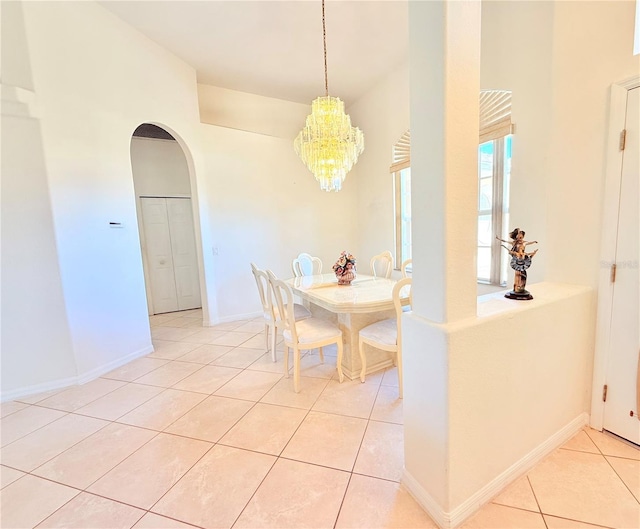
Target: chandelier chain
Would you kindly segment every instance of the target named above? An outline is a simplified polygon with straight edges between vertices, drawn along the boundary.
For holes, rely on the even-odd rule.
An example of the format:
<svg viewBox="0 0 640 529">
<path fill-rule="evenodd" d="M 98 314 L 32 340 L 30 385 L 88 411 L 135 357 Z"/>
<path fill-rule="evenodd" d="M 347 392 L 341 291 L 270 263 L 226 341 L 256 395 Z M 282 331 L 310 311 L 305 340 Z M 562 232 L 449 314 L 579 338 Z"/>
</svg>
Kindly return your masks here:
<svg viewBox="0 0 640 529">
<path fill-rule="evenodd" d="M 325 95 L 327 96 L 329 95 L 328 86 L 328 79 L 327 58 L 326 35 L 325 12 L 325 2 L 326 1 L 322 0 L 322 13 L 323 35 L 324 61 L 325 90 Z"/>
<path fill-rule="evenodd" d="M 327 191 L 339 191 L 346 176 L 358 159 L 364 148 L 364 139 L 361 129 L 352 126 L 350 116 L 344 111 L 344 103 L 340 98 L 329 96 L 328 84 L 327 52 L 325 10 L 325 0 L 322 0 L 322 13 L 325 89 L 325 96 L 318 97 L 312 102 L 311 113 L 307 116 L 304 127 L 297 136 L 294 142 L 295 151 L 320 184 L 321 189 Z"/>
</svg>

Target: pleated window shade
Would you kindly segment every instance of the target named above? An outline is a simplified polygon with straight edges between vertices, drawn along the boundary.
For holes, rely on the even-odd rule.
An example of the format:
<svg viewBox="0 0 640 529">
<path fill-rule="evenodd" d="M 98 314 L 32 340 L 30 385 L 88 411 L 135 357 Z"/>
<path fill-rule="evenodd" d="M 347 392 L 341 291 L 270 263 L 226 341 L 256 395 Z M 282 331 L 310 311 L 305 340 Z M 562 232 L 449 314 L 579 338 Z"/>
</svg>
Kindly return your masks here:
<svg viewBox="0 0 640 529">
<path fill-rule="evenodd" d="M 396 143 L 393 147 L 393 162 L 390 168 L 391 173 L 397 172 L 403 169 L 410 167 L 410 130 L 407 130 Z"/>
<path fill-rule="evenodd" d="M 480 93 L 480 111 L 479 142 L 480 144 L 506 136 L 513 132 L 513 127 L 511 119 L 511 91 L 497 90 L 482 90 Z"/>
<path fill-rule="evenodd" d="M 479 144 L 506 136 L 513 133 L 513 125 L 511 119 L 511 91 L 501 90 L 481 90 L 480 96 Z M 407 130 L 396 143 L 393 147 L 393 161 L 389 172 L 394 173 L 410 166 L 410 130 Z"/>
</svg>

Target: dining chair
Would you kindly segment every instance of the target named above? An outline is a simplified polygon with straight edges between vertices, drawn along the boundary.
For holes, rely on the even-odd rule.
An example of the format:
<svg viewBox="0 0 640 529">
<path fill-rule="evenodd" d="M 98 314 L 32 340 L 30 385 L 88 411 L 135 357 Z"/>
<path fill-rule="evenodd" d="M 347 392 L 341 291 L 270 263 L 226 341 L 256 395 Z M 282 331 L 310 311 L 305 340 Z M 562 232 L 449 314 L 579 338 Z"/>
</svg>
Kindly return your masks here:
<svg viewBox="0 0 640 529">
<path fill-rule="evenodd" d="M 274 303 L 269 278 L 267 271 L 259 269 L 254 263 L 251 263 L 252 272 L 256 281 L 263 310 L 263 316 L 265 324 L 265 340 L 267 352 L 271 352 L 273 361 L 277 361 L 276 354 L 276 343 L 277 331 L 281 324 L 281 319 L 277 307 Z M 294 303 L 294 317 L 299 320 L 311 317 L 310 311 L 301 304 Z"/>
<path fill-rule="evenodd" d="M 412 269 L 410 268 L 412 265 L 412 260 L 413 259 L 409 258 L 402 262 L 401 266 L 401 270 L 402 278 L 410 277 L 412 273 Z"/>
<path fill-rule="evenodd" d="M 385 251 L 380 254 L 376 255 L 372 257 L 370 262 L 371 274 L 375 277 L 379 277 L 390 278 L 392 273 L 393 265 L 393 257 L 390 251 Z"/>
<path fill-rule="evenodd" d="M 322 262 L 320 258 L 311 255 L 307 253 L 300 253 L 292 262 L 292 268 L 295 277 L 307 276 L 321 274 L 322 272 Z"/>
<path fill-rule="evenodd" d="M 403 311 L 402 301 L 408 297 L 410 306 L 412 303 L 411 278 L 404 278 L 395 283 L 392 293 L 393 302 L 396 314 L 395 318 L 385 319 L 369 325 L 360 330 L 358 343 L 359 353 L 362 365 L 360 376 L 361 382 L 365 383 L 366 369 L 366 356 L 364 352 L 364 345 L 367 344 L 381 350 L 392 352 L 396 354 L 395 364 L 398 370 L 399 398 L 403 398 L 402 359 L 402 329 L 401 322 Z"/>
<path fill-rule="evenodd" d="M 343 345 L 342 332 L 336 325 L 327 320 L 312 317 L 297 321 L 294 316 L 294 296 L 291 287 L 283 281 L 277 279 L 271 272 L 267 272 L 279 313 L 282 317 L 282 330 L 285 346 L 285 376 L 289 378 L 289 349 L 293 349 L 294 390 L 297 394 L 300 390 L 300 354 L 301 350 L 319 349 L 320 361 L 325 362 L 322 347 L 335 343 L 337 347 L 337 369 L 340 383 L 344 378 L 342 367 Z"/>
</svg>

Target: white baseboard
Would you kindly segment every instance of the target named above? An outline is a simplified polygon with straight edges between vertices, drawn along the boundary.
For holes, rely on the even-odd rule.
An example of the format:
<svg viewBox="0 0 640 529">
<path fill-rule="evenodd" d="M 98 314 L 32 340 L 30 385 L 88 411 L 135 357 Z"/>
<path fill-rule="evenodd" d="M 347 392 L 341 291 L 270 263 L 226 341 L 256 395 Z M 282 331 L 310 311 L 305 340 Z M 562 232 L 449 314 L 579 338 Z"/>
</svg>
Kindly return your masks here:
<svg viewBox="0 0 640 529">
<path fill-rule="evenodd" d="M 0 402 L 12 401 L 24 397 L 55 390 L 75 385 L 81 385 L 95 379 L 104 374 L 124 365 L 133 360 L 153 352 L 153 346 L 148 346 L 123 357 L 119 358 L 113 361 L 76 376 L 64 378 L 24 387 L 0 393 Z"/>
<path fill-rule="evenodd" d="M 499 494 L 507 486 L 526 473 L 551 452 L 565 443 L 589 423 L 589 414 L 585 412 L 578 416 L 499 475 L 492 480 L 461 504 L 450 512 L 444 511 L 433 498 L 405 468 L 403 475 L 402 482 L 409 492 L 424 509 L 438 526 L 443 529 L 449 529 L 457 527 L 487 503 Z"/>
<path fill-rule="evenodd" d="M 95 379 L 104 374 L 109 372 L 130 362 L 133 360 L 146 355 L 154 351 L 153 345 L 150 345 L 139 350 L 100 366 L 77 376 L 77 384 L 81 385 Z"/>
<path fill-rule="evenodd" d="M 225 323 L 237 321 L 241 320 L 258 318 L 264 316 L 262 311 L 240 314 L 213 319 L 208 322 L 203 322 L 204 325 L 209 327 L 214 326 L 221 323 Z"/>
</svg>

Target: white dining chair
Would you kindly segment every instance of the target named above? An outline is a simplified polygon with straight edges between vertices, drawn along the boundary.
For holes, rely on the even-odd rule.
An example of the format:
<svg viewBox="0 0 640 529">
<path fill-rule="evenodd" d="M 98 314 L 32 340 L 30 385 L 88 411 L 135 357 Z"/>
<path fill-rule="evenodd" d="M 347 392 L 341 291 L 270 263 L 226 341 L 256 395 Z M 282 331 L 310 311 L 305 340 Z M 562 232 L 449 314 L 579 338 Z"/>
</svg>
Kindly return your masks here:
<svg viewBox="0 0 640 529">
<path fill-rule="evenodd" d="M 300 253 L 292 262 L 292 268 L 295 277 L 317 275 L 322 273 L 322 262 L 320 258 L 311 255 L 307 253 Z"/>
<path fill-rule="evenodd" d="M 265 324 L 265 335 L 266 351 L 271 352 L 273 361 L 277 361 L 276 352 L 276 343 L 277 331 L 281 324 L 281 319 L 277 307 L 274 302 L 268 275 L 267 271 L 259 269 L 254 263 L 251 263 L 251 267 L 257 286 L 263 310 L 263 316 Z M 294 303 L 294 317 L 299 320 L 311 317 L 310 311 L 301 304 Z"/>
<path fill-rule="evenodd" d="M 402 359 L 402 329 L 401 322 L 403 311 L 403 306 L 402 301 L 408 297 L 410 306 L 412 302 L 411 286 L 412 278 L 404 278 L 395 283 L 392 293 L 396 315 L 395 318 L 385 319 L 369 325 L 360 330 L 358 343 L 359 353 L 362 365 L 360 376 L 361 382 L 365 383 L 366 369 L 366 355 L 364 351 L 364 345 L 367 344 L 381 350 L 392 352 L 396 354 L 395 363 L 397 367 L 399 388 L 399 398 L 403 398 Z"/>
<path fill-rule="evenodd" d="M 412 273 L 412 260 L 413 259 L 409 258 L 402 262 L 401 266 L 401 270 L 402 278 L 410 277 Z"/>
<path fill-rule="evenodd" d="M 390 251 L 385 251 L 380 254 L 376 255 L 372 257 L 370 262 L 371 274 L 375 277 L 379 277 L 390 278 L 393 268 L 393 257 Z"/>
<path fill-rule="evenodd" d="M 335 343 L 337 347 L 337 369 L 340 383 L 344 378 L 341 365 L 343 353 L 342 331 L 330 321 L 319 318 L 312 317 L 296 321 L 294 314 L 293 290 L 284 281 L 278 280 L 271 272 L 267 272 L 279 313 L 282 315 L 282 330 L 285 346 L 285 377 L 289 377 L 289 349 L 293 349 L 294 390 L 297 394 L 300 390 L 300 362 L 301 350 L 319 349 L 320 360 L 324 363 L 323 347 Z"/>
</svg>

